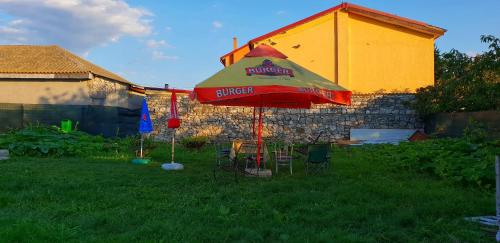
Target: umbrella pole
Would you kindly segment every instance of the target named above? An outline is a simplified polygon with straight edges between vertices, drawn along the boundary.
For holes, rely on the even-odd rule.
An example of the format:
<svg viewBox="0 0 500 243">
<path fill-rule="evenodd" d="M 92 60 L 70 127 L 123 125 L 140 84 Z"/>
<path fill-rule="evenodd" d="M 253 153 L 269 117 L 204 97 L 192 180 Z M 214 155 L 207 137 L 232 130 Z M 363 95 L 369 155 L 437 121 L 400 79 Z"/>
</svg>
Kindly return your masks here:
<svg viewBox="0 0 500 243">
<path fill-rule="evenodd" d="M 255 129 L 256 113 L 256 109 L 254 106 L 253 113 L 253 120 L 252 135 L 254 139 L 255 137 Z"/>
<path fill-rule="evenodd" d="M 172 154 L 171 163 L 174 163 L 175 146 L 175 134 L 176 130 L 174 129 L 173 129 L 172 144 Z"/>
<path fill-rule="evenodd" d="M 261 153 L 262 133 L 262 107 L 260 107 L 259 110 L 259 118 L 258 133 L 257 150 L 257 162 L 258 170 L 260 170 L 261 155 L 260 151 Z"/>
<path fill-rule="evenodd" d="M 144 138 L 143 140 L 143 134 L 141 134 L 140 147 L 140 158 L 143 158 L 143 142 Z"/>
</svg>

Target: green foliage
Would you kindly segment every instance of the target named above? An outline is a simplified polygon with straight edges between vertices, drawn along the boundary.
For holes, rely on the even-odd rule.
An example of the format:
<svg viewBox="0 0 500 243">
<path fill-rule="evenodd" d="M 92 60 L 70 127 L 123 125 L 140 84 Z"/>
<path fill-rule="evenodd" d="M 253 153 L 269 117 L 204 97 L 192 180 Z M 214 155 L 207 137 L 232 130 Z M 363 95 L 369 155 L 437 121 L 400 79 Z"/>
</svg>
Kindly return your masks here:
<svg viewBox="0 0 500 243">
<path fill-rule="evenodd" d="M 193 137 L 187 137 L 183 139 L 182 138 L 181 144 L 185 147 L 189 149 L 201 149 L 208 141 L 208 137 L 204 136 L 195 136 Z"/>
<path fill-rule="evenodd" d="M 10 153 L 15 156 L 33 156 L 42 157 L 53 156 L 57 157 L 64 156 L 89 156 L 101 154 L 118 153 L 126 149 L 126 140 L 120 140 L 106 139 L 101 136 L 93 136 L 82 132 L 76 131 L 68 133 L 63 132 L 59 127 L 37 126 L 32 126 L 19 130 L 13 131 L 0 136 L 0 148 L 5 149 L 9 149 Z"/>
<path fill-rule="evenodd" d="M 491 188 L 495 181 L 494 172 L 494 168 L 495 154 L 500 154 L 500 140 L 478 142 L 476 134 L 473 139 L 468 138 L 454 139 L 436 139 L 417 142 L 407 142 L 396 145 L 371 145 L 365 148 L 369 150 L 376 151 L 382 162 L 397 170 L 407 170 L 427 173 L 447 180 L 458 184 L 478 186 L 482 188 Z"/>
<path fill-rule="evenodd" d="M 451 51 L 443 53 L 436 49 L 435 52 L 435 85 L 422 88 L 417 91 L 416 100 L 414 107 L 423 118 L 433 114 L 441 112 L 475 111 L 500 109 L 500 39 L 490 35 L 486 36 L 482 35 L 480 40 L 484 43 L 489 44 L 487 52 L 472 57 L 453 49 Z"/>
<path fill-rule="evenodd" d="M 463 132 L 464 132 L 464 138 L 468 140 L 469 142 L 474 143 L 481 143 L 481 142 L 486 140 L 488 136 L 487 131 L 487 126 L 483 123 L 474 120 L 474 119 L 470 118 L 466 127 Z"/>
</svg>

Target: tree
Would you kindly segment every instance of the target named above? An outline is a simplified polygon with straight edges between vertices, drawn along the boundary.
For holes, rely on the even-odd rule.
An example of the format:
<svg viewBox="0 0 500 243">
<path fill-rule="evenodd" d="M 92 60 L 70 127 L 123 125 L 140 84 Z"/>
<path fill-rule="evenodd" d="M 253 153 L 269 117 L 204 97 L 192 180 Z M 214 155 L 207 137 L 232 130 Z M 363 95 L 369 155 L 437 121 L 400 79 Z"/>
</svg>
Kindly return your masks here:
<svg viewBox="0 0 500 243">
<path fill-rule="evenodd" d="M 480 40 L 484 43 L 489 44 L 487 51 L 474 57 L 469 56 L 454 49 L 448 52 L 441 53 L 438 49 L 435 49 L 435 85 L 422 88 L 417 90 L 414 107 L 420 115 L 424 118 L 433 114 L 441 112 L 477 111 L 484 110 L 496 110 L 500 109 L 500 39 L 490 35 L 483 35 Z"/>
</svg>

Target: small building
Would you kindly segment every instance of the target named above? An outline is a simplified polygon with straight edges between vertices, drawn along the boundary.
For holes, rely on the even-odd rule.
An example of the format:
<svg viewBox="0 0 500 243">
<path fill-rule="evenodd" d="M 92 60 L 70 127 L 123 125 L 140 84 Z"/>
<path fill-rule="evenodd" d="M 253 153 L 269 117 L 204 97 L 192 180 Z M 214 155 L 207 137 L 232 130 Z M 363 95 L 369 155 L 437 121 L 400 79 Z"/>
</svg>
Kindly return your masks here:
<svg viewBox="0 0 500 243">
<path fill-rule="evenodd" d="M 221 61 L 224 66 L 228 66 L 238 61 L 252 49 L 261 44 L 266 44 L 272 46 L 289 57 L 289 59 L 319 74 L 356 93 L 412 93 L 419 88 L 434 84 L 434 41 L 444 34 L 446 30 L 421 22 L 348 3 L 343 3 L 336 6 L 251 40 L 246 44 L 221 57 Z"/>
<path fill-rule="evenodd" d="M 142 96 L 140 90 L 134 84 L 114 73 L 87 61 L 80 57 L 58 46 L 2 45 L 0 49 L 0 115 L 2 122 L 0 130 L 4 130 L 10 127 L 18 128 L 27 123 L 36 123 L 59 124 L 61 119 L 70 119 L 80 124 L 79 128 L 95 134 L 102 134 L 107 136 L 128 134 L 132 132 L 132 126 L 135 133 Z M 124 117 L 134 117 L 129 119 L 121 119 Z"/>
</svg>

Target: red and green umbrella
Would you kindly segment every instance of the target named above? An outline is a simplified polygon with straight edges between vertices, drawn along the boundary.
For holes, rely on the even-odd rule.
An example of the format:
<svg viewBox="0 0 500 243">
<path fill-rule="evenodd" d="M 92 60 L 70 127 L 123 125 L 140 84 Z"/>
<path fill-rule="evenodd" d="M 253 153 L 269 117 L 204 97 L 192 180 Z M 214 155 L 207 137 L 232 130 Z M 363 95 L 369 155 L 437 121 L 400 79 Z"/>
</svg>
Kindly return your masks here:
<svg viewBox="0 0 500 243">
<path fill-rule="evenodd" d="M 312 104 L 321 104 L 332 103 L 342 105 L 350 105 L 351 92 L 329 80 L 324 78 L 289 60 L 286 56 L 270 46 L 264 45 L 259 45 L 238 62 L 220 71 L 211 77 L 197 85 L 194 89 L 194 95 L 200 103 L 224 106 L 236 106 L 259 107 L 258 151 L 261 147 L 262 125 L 262 107 L 286 108 L 310 108 Z M 257 163 L 260 167 L 260 152 L 257 151 Z"/>
</svg>

